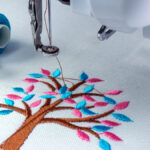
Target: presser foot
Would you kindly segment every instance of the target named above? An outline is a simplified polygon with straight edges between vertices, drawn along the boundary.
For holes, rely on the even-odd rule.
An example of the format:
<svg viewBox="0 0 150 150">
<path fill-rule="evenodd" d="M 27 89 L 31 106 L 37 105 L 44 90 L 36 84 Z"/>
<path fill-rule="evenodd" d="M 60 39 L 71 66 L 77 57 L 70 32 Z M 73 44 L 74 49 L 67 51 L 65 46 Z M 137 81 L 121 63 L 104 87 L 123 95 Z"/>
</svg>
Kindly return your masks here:
<svg viewBox="0 0 150 150">
<path fill-rule="evenodd" d="M 99 31 L 98 30 L 98 35 L 97 36 L 99 40 L 103 41 L 108 39 L 115 33 L 117 32 L 114 30 L 112 30 L 103 25 L 102 25 Z"/>
<path fill-rule="evenodd" d="M 48 46 L 42 45 L 40 46 L 36 49 L 36 50 L 40 52 L 45 56 L 51 56 L 49 55 L 53 56 L 57 56 L 59 53 L 59 48 L 55 46 Z"/>
</svg>

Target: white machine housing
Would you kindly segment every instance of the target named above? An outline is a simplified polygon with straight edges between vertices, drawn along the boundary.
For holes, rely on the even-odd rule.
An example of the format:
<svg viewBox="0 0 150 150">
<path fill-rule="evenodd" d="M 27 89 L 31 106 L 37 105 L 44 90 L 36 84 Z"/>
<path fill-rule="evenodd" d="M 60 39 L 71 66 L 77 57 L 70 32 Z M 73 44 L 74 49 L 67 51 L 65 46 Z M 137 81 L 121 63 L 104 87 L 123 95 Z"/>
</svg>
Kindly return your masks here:
<svg viewBox="0 0 150 150">
<path fill-rule="evenodd" d="M 132 33 L 133 32 L 139 28 L 142 28 L 144 37 L 150 38 L 150 0 L 70 0 L 71 8 L 72 6 L 73 11 L 91 16 L 92 16 L 98 20 L 101 24 L 106 26 L 111 29 L 114 30 L 122 32 Z"/>
</svg>

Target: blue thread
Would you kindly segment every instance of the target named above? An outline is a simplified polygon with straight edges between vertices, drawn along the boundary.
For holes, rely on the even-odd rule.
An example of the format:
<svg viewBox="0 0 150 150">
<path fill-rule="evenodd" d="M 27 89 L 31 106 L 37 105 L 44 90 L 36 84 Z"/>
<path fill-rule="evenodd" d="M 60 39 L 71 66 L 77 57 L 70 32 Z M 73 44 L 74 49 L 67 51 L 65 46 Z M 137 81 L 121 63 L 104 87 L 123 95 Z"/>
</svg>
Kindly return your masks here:
<svg viewBox="0 0 150 150">
<path fill-rule="evenodd" d="M 110 104 L 115 105 L 116 105 L 116 101 L 114 99 L 104 96 L 104 101 Z"/>
<path fill-rule="evenodd" d="M 0 115 L 8 115 L 14 111 L 12 110 L 2 110 L 1 112 L 0 110 Z"/>
<path fill-rule="evenodd" d="M 25 93 L 24 89 L 19 87 L 14 87 L 16 88 L 12 88 L 15 92 L 24 93 Z"/>
<path fill-rule="evenodd" d="M 84 100 L 80 102 L 76 105 L 76 107 L 74 108 L 79 109 L 84 108 L 86 105 L 86 101 Z"/>
<path fill-rule="evenodd" d="M 86 115 L 95 115 L 98 114 L 94 112 L 85 108 L 81 108 L 81 112 Z"/>
<path fill-rule="evenodd" d="M 5 15 L 1 14 L 0 15 L 0 24 L 6 25 L 9 29 L 10 31 L 11 29 L 10 22 L 9 21 Z M 0 54 L 2 54 L 4 50 L 5 50 L 7 46 L 3 48 L 0 48 Z"/>
<path fill-rule="evenodd" d="M 23 101 L 28 101 L 32 99 L 35 95 L 36 94 L 33 94 L 29 95 L 23 98 Z"/>
<path fill-rule="evenodd" d="M 10 21 L 9 23 L 9 21 L 5 15 L 1 14 L 0 15 L 0 24 L 6 25 L 11 31 Z"/>
<path fill-rule="evenodd" d="M 14 106 L 14 101 L 11 101 L 13 100 L 7 99 L 5 97 L 5 103 L 10 106 Z"/>
<path fill-rule="evenodd" d="M 122 114 L 116 113 L 112 113 L 112 116 L 117 119 L 121 121 L 128 122 L 133 122 L 133 120 L 132 120 L 128 117 Z"/>
<path fill-rule="evenodd" d="M 46 99 L 49 98 L 51 99 L 52 98 L 57 98 L 55 96 L 51 95 L 43 95 L 39 97 Z"/>
<path fill-rule="evenodd" d="M 89 93 L 89 92 L 93 91 L 94 87 L 94 85 L 90 85 L 92 86 L 87 86 L 84 90 L 85 93 Z"/>
<path fill-rule="evenodd" d="M 59 93 L 62 94 L 64 94 L 67 90 L 67 86 L 65 85 L 59 89 Z"/>
<path fill-rule="evenodd" d="M 93 130 L 99 132 L 105 132 L 113 128 L 111 127 L 109 127 L 101 125 L 95 125 L 97 126 L 93 126 L 92 129 Z"/>
<path fill-rule="evenodd" d="M 102 148 L 102 150 L 111 150 L 111 146 L 108 142 L 103 139 L 100 139 L 99 144 L 100 148 Z"/>
<path fill-rule="evenodd" d="M 47 77 L 44 75 L 36 73 L 32 73 L 34 74 L 29 74 L 29 76 L 33 78 L 36 78 Z"/>
<path fill-rule="evenodd" d="M 72 94 L 72 92 L 65 92 L 67 93 L 63 94 L 61 98 L 64 99 L 65 99 L 69 98 Z"/>
<path fill-rule="evenodd" d="M 61 72 L 58 68 L 57 70 L 53 72 L 53 77 L 55 78 L 61 75 Z"/>
<path fill-rule="evenodd" d="M 88 75 L 84 72 L 80 75 L 80 79 L 83 81 L 86 81 L 88 79 Z"/>
</svg>

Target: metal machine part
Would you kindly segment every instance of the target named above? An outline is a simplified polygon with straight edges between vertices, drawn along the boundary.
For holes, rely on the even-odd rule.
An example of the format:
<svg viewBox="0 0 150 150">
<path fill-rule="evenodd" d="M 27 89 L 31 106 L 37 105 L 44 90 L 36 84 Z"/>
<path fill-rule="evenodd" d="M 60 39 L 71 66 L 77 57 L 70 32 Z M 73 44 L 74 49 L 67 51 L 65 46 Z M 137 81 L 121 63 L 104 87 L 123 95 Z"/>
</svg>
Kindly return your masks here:
<svg viewBox="0 0 150 150">
<path fill-rule="evenodd" d="M 42 16 L 42 0 L 29 0 L 29 11 L 31 18 L 31 23 L 32 33 L 34 41 L 34 45 L 36 50 L 44 53 L 50 55 L 57 55 L 59 51 L 59 48 L 55 47 L 57 46 L 52 46 L 51 37 L 52 39 L 51 35 L 52 37 L 51 30 L 51 2 L 52 1 L 48 0 L 48 10 L 49 26 L 49 31 L 50 41 L 50 45 L 46 46 L 42 44 L 41 40 L 42 26 L 43 21 Z"/>
<path fill-rule="evenodd" d="M 69 5 L 70 5 L 70 0 L 59 0 L 62 4 Z"/>
<path fill-rule="evenodd" d="M 98 32 L 98 39 L 102 41 L 106 40 L 111 37 L 115 32 L 116 34 L 116 31 L 114 30 L 112 30 L 103 25 L 102 25 L 99 31 Z"/>
</svg>

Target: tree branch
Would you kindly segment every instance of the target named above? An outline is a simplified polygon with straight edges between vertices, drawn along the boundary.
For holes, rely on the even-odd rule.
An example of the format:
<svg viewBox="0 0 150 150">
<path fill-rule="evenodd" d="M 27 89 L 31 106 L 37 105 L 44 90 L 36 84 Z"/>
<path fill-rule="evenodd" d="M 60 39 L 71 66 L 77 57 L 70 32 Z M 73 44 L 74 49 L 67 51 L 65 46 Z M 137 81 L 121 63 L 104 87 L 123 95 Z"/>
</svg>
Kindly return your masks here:
<svg viewBox="0 0 150 150">
<path fill-rule="evenodd" d="M 51 76 L 47 77 L 54 82 L 52 83 L 56 84 L 55 85 L 58 91 L 61 87 L 61 84 L 56 80 L 58 79 L 56 79 Z"/>
<path fill-rule="evenodd" d="M 55 87 L 51 84 L 47 82 L 43 81 L 39 81 L 42 83 L 46 85 L 53 91 L 55 91 Z"/>
<path fill-rule="evenodd" d="M 99 119 L 107 116 L 114 112 L 114 110 L 109 110 L 111 111 L 105 112 L 105 113 L 93 116 L 82 118 L 57 118 L 59 119 L 66 120 L 64 121 L 71 122 L 90 122 L 95 120 L 95 119 Z M 96 122 L 97 122 L 98 121 L 96 121 Z M 99 123 L 100 123 L 100 122 L 99 121 Z"/>
<path fill-rule="evenodd" d="M 61 107 L 57 107 L 53 109 L 53 111 L 62 110 L 72 110 L 76 108 L 72 107 L 69 107 L 65 106 L 67 107 L 63 106 L 59 106 Z M 93 106 L 88 106 L 85 108 L 89 109 L 96 108 Z"/>
<path fill-rule="evenodd" d="M 71 88 L 68 89 L 68 91 L 74 91 L 75 90 L 80 86 L 85 83 L 85 81 L 81 81 L 79 82 L 71 87 Z"/>
<path fill-rule="evenodd" d="M 45 118 L 43 119 L 42 119 L 40 123 L 56 123 L 71 129 L 76 130 L 83 130 L 93 135 L 97 138 L 99 139 L 100 138 L 99 134 L 94 131 L 91 129 L 87 127 L 83 127 L 72 124 L 66 121 L 60 120 L 61 119 L 49 118 Z"/>
<path fill-rule="evenodd" d="M 51 99 L 49 98 L 47 98 L 44 104 L 41 108 L 42 108 L 46 106 L 50 105 L 51 101 Z"/>
<path fill-rule="evenodd" d="M 24 115 L 25 117 L 26 115 L 26 111 L 23 109 L 13 106 L 6 105 L 4 104 L 0 104 L 0 107 L 6 108 L 12 110 L 13 110 L 19 113 Z"/>
<path fill-rule="evenodd" d="M 72 93 L 71 98 L 75 98 L 80 97 L 84 95 L 92 96 L 96 96 L 103 97 L 104 95 L 104 94 L 90 93 L 76 93 L 78 94 L 73 94 Z"/>
<path fill-rule="evenodd" d="M 21 102 L 24 104 L 26 113 L 26 118 L 29 118 L 32 114 L 31 110 L 27 103 L 25 102 Z"/>
</svg>

